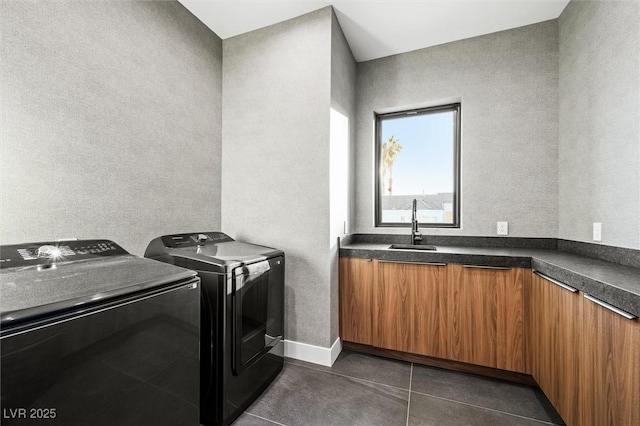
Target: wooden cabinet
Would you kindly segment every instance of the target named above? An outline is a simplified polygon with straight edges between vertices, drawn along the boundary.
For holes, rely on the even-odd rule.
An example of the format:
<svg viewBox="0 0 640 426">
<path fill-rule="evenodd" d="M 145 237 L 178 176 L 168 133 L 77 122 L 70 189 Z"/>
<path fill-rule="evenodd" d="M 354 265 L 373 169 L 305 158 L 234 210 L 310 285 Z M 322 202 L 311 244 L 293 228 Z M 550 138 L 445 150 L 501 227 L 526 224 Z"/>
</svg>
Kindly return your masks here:
<svg viewBox="0 0 640 426">
<path fill-rule="evenodd" d="M 370 259 L 348 258 L 339 258 L 339 291 L 340 333 L 343 341 L 372 345 L 372 293 L 374 286 L 374 262 Z"/>
<path fill-rule="evenodd" d="M 533 377 L 568 426 L 578 425 L 591 426 L 623 426 L 640 424 L 640 322 L 636 319 L 628 319 L 589 300 L 588 296 L 552 279 L 544 278 L 534 274 L 532 278 L 530 305 L 531 319 L 529 338 Z"/>
<path fill-rule="evenodd" d="M 582 296 L 574 289 L 561 287 L 559 283 L 534 274 L 531 279 L 530 302 L 531 321 L 529 325 L 529 343 L 532 372 L 535 380 L 561 416 L 567 425 L 579 425 L 579 401 L 580 347 L 582 339 Z"/>
<path fill-rule="evenodd" d="M 447 316 L 447 265 L 432 265 L 377 261 L 377 281 L 373 296 L 373 345 L 382 348 L 442 358 L 448 358 L 447 337 L 448 333 Z"/>
<path fill-rule="evenodd" d="M 582 351 L 584 359 L 581 363 L 581 422 L 571 422 L 566 418 L 567 425 L 578 424 L 587 426 L 640 425 L 640 321 L 636 319 L 628 319 L 585 298 L 583 302 L 583 344 Z"/>
<path fill-rule="evenodd" d="M 370 345 L 375 347 L 519 372 L 525 371 L 523 328 L 523 269 L 494 269 L 463 267 L 459 265 L 421 264 L 402 262 L 372 261 L 366 259 L 340 258 L 340 302 L 341 336 L 343 341 Z"/>
<path fill-rule="evenodd" d="M 448 315 L 450 347 L 450 358 L 454 360 L 479 365 L 519 372 L 525 372 L 524 349 L 523 268 L 498 268 L 452 265 L 450 269 L 451 278 L 449 287 L 448 308 Z"/>
<path fill-rule="evenodd" d="M 518 372 L 530 373 L 568 426 L 621 426 L 640 425 L 640 320 L 627 318 L 590 300 L 582 293 L 558 281 L 518 268 L 509 269 L 403 263 L 351 258 L 340 258 L 340 326 L 342 341 L 362 344 L 384 349 Z"/>
</svg>

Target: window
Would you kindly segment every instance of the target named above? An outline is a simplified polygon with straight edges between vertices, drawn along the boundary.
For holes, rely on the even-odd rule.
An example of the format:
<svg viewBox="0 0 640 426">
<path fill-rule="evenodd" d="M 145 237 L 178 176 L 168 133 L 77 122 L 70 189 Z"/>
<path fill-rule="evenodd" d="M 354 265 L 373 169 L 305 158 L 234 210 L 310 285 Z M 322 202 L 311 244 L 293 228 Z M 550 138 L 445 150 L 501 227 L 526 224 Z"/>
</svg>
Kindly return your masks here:
<svg viewBox="0 0 640 426">
<path fill-rule="evenodd" d="M 417 217 L 421 227 L 460 227 L 460 103 L 442 106 L 376 115 L 376 194 L 375 198 L 376 210 L 376 226 L 410 226 L 411 222 L 413 198 L 417 200 Z"/>
</svg>

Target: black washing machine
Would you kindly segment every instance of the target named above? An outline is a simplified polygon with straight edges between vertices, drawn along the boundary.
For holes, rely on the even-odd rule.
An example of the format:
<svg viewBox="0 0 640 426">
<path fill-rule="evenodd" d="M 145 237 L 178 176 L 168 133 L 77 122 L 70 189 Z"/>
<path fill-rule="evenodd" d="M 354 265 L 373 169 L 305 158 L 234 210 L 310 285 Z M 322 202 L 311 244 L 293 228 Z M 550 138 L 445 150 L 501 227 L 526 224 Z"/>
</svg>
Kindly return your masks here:
<svg viewBox="0 0 640 426">
<path fill-rule="evenodd" d="M 200 285 L 195 272 L 131 255 L 111 240 L 82 240 L 77 241 L 28 243 L 0 246 L 0 285 L 1 425 L 59 424 L 64 425 L 199 425 L 199 337 Z"/>
<path fill-rule="evenodd" d="M 201 354 L 200 422 L 206 425 L 228 425 L 240 415 L 264 390 L 282 370 L 284 362 L 284 343 L 283 339 L 285 258 L 282 250 L 236 241 L 222 232 L 201 232 L 161 236 L 151 241 L 145 253 L 146 257 L 197 271 L 201 281 Z"/>
</svg>

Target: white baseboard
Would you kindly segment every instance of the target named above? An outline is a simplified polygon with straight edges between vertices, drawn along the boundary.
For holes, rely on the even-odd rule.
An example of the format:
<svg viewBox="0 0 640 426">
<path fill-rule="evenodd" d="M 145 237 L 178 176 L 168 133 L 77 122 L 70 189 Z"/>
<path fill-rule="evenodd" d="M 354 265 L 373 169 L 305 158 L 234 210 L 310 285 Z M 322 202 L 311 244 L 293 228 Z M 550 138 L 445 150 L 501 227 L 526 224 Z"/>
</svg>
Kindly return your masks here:
<svg viewBox="0 0 640 426">
<path fill-rule="evenodd" d="M 333 345 L 329 348 L 322 347 L 294 341 L 284 340 L 284 346 L 285 356 L 288 357 L 325 366 L 332 366 L 342 349 L 341 338 L 337 338 Z"/>
</svg>

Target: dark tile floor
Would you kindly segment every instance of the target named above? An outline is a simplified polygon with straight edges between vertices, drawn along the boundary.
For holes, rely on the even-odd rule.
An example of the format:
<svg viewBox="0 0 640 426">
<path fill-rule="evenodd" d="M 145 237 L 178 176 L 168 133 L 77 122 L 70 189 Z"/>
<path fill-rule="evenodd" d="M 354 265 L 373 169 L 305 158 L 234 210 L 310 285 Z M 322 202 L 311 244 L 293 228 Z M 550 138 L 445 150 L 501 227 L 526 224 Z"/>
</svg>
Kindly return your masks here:
<svg viewBox="0 0 640 426">
<path fill-rule="evenodd" d="M 347 351 L 343 351 L 334 365 L 330 368 L 291 359 L 286 360 L 282 373 L 257 401 L 235 422 L 233 426 L 256 426 L 369 425 L 399 426 L 404 425 L 435 425 L 439 426 L 486 425 L 497 426 L 563 424 L 540 390 L 531 387 L 399 361 L 391 360 Z"/>
</svg>

